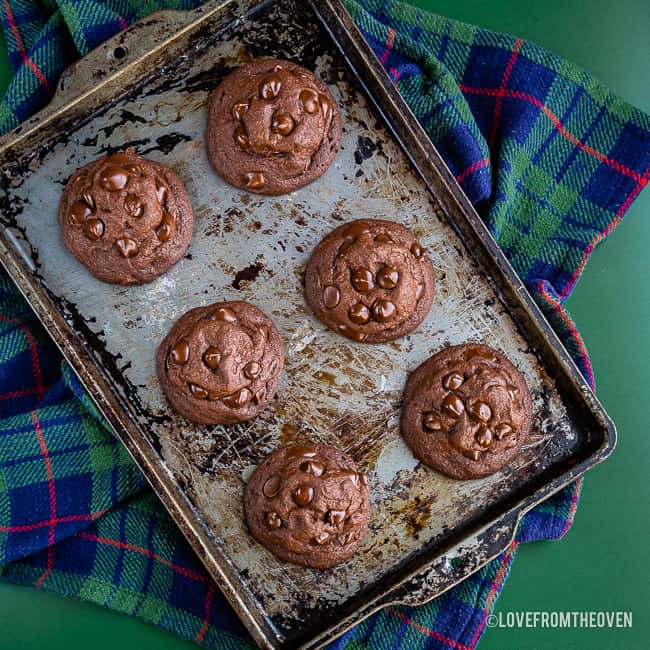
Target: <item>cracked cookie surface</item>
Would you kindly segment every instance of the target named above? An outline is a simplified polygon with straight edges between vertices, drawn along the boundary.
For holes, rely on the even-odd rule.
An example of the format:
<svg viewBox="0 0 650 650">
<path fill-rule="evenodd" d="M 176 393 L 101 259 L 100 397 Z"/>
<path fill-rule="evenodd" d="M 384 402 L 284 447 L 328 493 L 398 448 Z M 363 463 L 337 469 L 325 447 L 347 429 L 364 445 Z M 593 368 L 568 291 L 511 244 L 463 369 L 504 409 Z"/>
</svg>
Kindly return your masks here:
<svg viewBox="0 0 650 650">
<path fill-rule="evenodd" d="M 326 84 L 312 73 L 296 64 L 278 59 L 261 59 L 237 68 L 222 81 L 212 96 L 206 137 L 209 157 L 217 173 L 233 186 L 260 194 L 278 195 L 290 192 L 311 182 L 323 174 L 335 158 L 341 139 L 341 118 L 340 111 Z"/>
<path fill-rule="evenodd" d="M 419 366 L 409 377 L 404 393 L 401 426 L 403 436 L 417 458 L 427 465 L 452 478 L 469 479 L 484 477 L 502 469 L 517 456 L 530 431 L 532 422 L 532 400 L 523 375 L 505 356 L 489 347 L 481 344 L 465 344 L 445 348 Z"/>
<path fill-rule="evenodd" d="M 246 421 L 254 417 L 268 405 L 276 393 L 284 363 L 284 350 L 281 336 L 270 318 L 255 306 L 242 301 L 218 303 L 190 310 L 177 320 L 159 347 L 157 355 L 157 373 L 164 392 L 174 408 L 188 419 L 201 424 L 229 424 Z"/>
<path fill-rule="evenodd" d="M 59 211 L 59 220 L 64 246 L 96 277 L 104 282 L 126 285 L 147 283 L 163 274 L 185 254 L 192 236 L 193 212 L 186 190 L 177 175 L 165 166 L 138 156 L 132 148 L 123 152 L 103 157 L 82 167 L 71 176 L 62 195 Z"/>
<path fill-rule="evenodd" d="M 353 459 L 335 447 L 305 443 L 281 447 L 265 458 L 253 473 L 246 486 L 245 499 L 246 520 L 251 534 L 280 559 L 314 568 L 328 568 L 341 563 L 353 556 L 367 531 L 370 515 L 370 492 L 367 477 L 359 471 Z"/>
</svg>

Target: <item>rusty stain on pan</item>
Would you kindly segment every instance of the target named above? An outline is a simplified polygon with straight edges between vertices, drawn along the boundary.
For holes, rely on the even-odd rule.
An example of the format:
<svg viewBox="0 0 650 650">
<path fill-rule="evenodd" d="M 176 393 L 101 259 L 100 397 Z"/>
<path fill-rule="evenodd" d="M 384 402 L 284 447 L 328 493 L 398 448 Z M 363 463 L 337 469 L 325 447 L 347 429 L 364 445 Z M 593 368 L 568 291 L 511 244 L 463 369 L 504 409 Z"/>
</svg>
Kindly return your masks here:
<svg viewBox="0 0 650 650">
<path fill-rule="evenodd" d="M 0 256 L 176 520 L 259 643 L 269 647 L 317 646 L 385 604 L 425 602 L 473 572 L 508 545 L 522 512 L 605 457 L 614 446 L 614 428 L 527 295 L 436 154 L 337 2 L 321 1 L 314 7 L 328 28 L 324 30 L 309 5 L 291 0 L 209 3 L 191 13 L 158 13 L 117 36 L 64 77 L 58 97 L 40 116 L 0 141 L 2 234 Z M 282 198 L 254 196 L 227 186 L 213 171 L 206 158 L 204 135 L 208 96 L 230 68 L 260 56 L 288 58 L 316 71 L 329 85 L 344 114 L 342 151 L 322 179 Z M 513 467 L 486 479 L 462 482 L 450 480 L 420 465 L 402 442 L 398 427 L 401 392 L 408 372 L 441 347 L 470 340 L 484 342 L 504 352 L 523 372 L 533 393 L 535 421 L 532 435 Z M 187 255 L 164 276 L 142 287 L 118 287 L 97 282 L 63 249 L 55 217 L 62 188 L 74 169 L 99 156 L 128 146 L 175 169 L 186 185 L 196 214 L 195 233 Z M 279 562 L 247 534 L 242 514 L 242 488 L 255 465 L 278 444 L 308 439 L 335 445 L 351 453 L 371 478 L 373 509 L 371 529 L 356 557 L 334 570 L 316 571 Z M 360 216 L 391 219 L 409 226 L 428 250 L 437 274 L 437 295 L 431 313 L 414 333 L 388 344 L 368 346 L 353 343 L 325 329 L 308 311 L 302 293 L 302 273 L 313 246 L 333 227 Z M 252 422 L 226 427 L 194 426 L 171 411 L 154 377 L 155 349 L 174 320 L 187 309 L 224 299 L 249 299 L 273 317 L 286 341 L 286 371 L 273 405 Z M 117 45 L 127 48 L 127 61 L 107 57 Z M 378 104 L 394 132 L 388 130 L 363 87 Z"/>
</svg>

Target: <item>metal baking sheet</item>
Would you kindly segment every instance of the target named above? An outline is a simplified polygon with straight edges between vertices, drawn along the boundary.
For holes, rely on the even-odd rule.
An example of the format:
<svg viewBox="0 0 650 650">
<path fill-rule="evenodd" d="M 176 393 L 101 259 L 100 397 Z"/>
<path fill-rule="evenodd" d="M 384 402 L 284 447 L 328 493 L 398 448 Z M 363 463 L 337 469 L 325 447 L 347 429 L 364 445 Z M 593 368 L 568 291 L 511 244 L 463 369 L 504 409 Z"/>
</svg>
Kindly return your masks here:
<svg viewBox="0 0 650 650">
<path fill-rule="evenodd" d="M 311 5 L 293 0 L 262 2 L 208 2 L 193 13 L 158 13 L 117 36 L 66 73 L 51 107 L 1 141 L 1 258 L 259 644 L 269 647 L 316 647 L 388 602 L 426 602 L 473 572 L 508 545 L 522 513 L 608 455 L 614 445 L 614 427 L 585 384 L 469 204 L 338 3 L 324 0 Z M 315 183 L 283 197 L 259 197 L 227 186 L 209 166 L 204 141 L 208 98 L 231 68 L 261 56 L 289 58 L 313 70 L 328 83 L 343 112 L 343 148 L 331 168 Z M 400 396 L 408 373 L 443 346 L 477 340 L 503 351 L 523 372 L 534 396 L 534 431 L 513 466 L 486 479 L 462 482 L 449 479 L 418 464 L 399 435 Z M 186 185 L 195 211 L 195 231 L 187 256 L 162 277 L 145 286 L 128 288 L 99 283 L 64 250 L 57 225 L 57 208 L 63 186 L 76 168 L 100 156 L 129 146 L 175 170 Z M 313 247 L 332 227 L 359 217 L 391 219 L 410 227 L 429 252 L 437 275 L 437 294 L 430 314 L 414 333 L 385 345 L 357 345 L 327 330 L 308 312 L 302 289 L 304 267 Z M 280 562 L 247 534 L 242 513 L 242 490 L 253 468 L 277 445 L 308 439 L 337 446 L 352 454 L 371 480 L 373 514 L 369 533 L 355 558 L 334 570 L 316 571 Z M 276 399 L 258 419 L 236 426 L 195 426 L 175 414 L 163 397 L 155 375 L 155 350 L 175 319 L 190 308 L 235 298 L 253 302 L 274 319 L 286 343 L 286 368 Z"/>
</svg>

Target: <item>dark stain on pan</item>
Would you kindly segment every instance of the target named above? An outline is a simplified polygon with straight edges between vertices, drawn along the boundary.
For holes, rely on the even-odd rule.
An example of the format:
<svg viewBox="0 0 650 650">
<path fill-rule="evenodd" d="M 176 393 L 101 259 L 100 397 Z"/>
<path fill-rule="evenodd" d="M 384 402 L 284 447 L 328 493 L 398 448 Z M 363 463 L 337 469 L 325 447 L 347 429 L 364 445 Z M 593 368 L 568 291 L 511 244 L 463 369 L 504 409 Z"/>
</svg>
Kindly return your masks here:
<svg viewBox="0 0 650 650">
<path fill-rule="evenodd" d="M 357 146 L 354 153 L 354 158 L 357 165 L 362 164 L 364 160 L 366 160 L 373 156 L 377 152 L 383 152 L 381 141 L 374 141 L 366 135 L 358 135 Z"/>
<path fill-rule="evenodd" d="M 257 262 L 244 268 L 237 272 L 231 286 L 240 291 L 242 288 L 242 283 L 247 283 L 243 286 L 246 286 L 251 283 L 257 278 L 264 267 L 263 263 Z"/>
</svg>

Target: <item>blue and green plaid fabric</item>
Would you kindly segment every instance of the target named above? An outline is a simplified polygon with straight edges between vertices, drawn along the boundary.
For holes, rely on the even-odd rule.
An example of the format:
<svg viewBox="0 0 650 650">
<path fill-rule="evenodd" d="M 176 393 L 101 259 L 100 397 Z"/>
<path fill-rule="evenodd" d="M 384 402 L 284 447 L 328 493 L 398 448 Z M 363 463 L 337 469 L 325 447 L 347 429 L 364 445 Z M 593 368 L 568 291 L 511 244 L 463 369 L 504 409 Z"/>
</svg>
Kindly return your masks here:
<svg viewBox="0 0 650 650">
<path fill-rule="evenodd" d="M 533 44 L 430 14 L 401 3 L 345 0 L 346 6 L 408 102 L 591 383 L 590 363 L 578 332 L 562 306 L 576 282 L 593 248 L 615 227 L 650 177 L 650 118 L 618 98 L 583 71 Z M 252 646 L 245 630 L 144 481 L 6 275 L 0 273 L 0 577 L 4 581 L 82 598 L 136 616 L 212 648 Z M 63 67 L 136 19 L 156 8 L 189 8 L 199 3 L 125 0 L 1 0 L 0 16 L 15 76 L 0 106 L 0 133 L 10 130 L 48 102 Z M 513 543 L 502 556 L 449 592 L 421 608 L 391 607 L 375 615 L 332 644 L 336 648 L 475 648 L 520 542 L 561 537 L 571 525 L 579 494 L 579 484 L 560 492 L 526 516 Z"/>
</svg>

